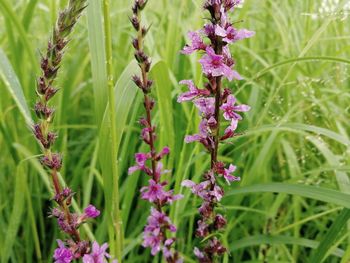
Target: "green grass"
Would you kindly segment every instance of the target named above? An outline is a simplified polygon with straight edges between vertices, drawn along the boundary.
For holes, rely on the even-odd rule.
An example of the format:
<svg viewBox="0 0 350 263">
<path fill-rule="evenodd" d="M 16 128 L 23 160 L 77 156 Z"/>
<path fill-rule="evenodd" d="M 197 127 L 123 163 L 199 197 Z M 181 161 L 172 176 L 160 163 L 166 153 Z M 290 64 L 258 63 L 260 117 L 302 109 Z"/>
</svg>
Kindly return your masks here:
<svg viewBox="0 0 350 263">
<path fill-rule="evenodd" d="M 228 226 L 222 237 L 232 253 L 224 258 L 224 262 L 337 262 L 347 263 L 350 259 L 350 226 L 348 222 L 350 203 L 350 86 L 349 69 L 350 40 L 349 19 L 339 14 L 321 14 L 316 20 L 307 14 L 318 13 L 322 0 L 293 1 L 289 0 L 246 0 L 243 8 L 236 12 L 234 20 L 245 20 L 240 26 L 256 31 L 256 37 L 236 44 L 232 49 L 239 71 L 246 80 L 227 84 L 235 92 L 240 102 L 253 106 L 239 129 L 243 134 L 222 146 L 219 155 L 220 159 L 235 163 L 242 178 L 241 183 L 227 187 L 223 210 L 229 218 Z M 41 0 L 0 0 L 0 258 L 1 262 L 50 262 L 57 238 L 64 238 L 57 228 L 55 220 L 47 217 L 52 205 L 49 178 L 36 159 L 40 151 L 28 127 L 31 122 L 33 105 L 35 101 L 35 78 L 39 69 L 40 52 L 44 48 L 58 9 L 65 5 L 66 1 Z M 92 0 L 75 30 L 59 75 L 58 86 L 62 88 L 55 100 L 57 111 L 54 125 L 61 135 L 55 147 L 64 154 L 64 166 L 61 172 L 62 179 L 76 191 L 74 209 L 78 210 L 91 202 L 103 211 L 103 216 L 82 229 L 83 235 L 101 242 L 114 242 L 115 234 L 109 223 L 115 219 L 115 177 L 111 171 L 108 100 L 106 54 L 104 35 L 103 10 L 98 1 Z M 192 248 L 200 242 L 192 234 L 199 200 L 179 185 L 186 177 L 197 181 L 209 165 L 209 160 L 202 147 L 183 143 L 184 136 L 195 132 L 199 119 L 191 104 L 177 104 L 176 99 L 182 88 L 177 84 L 180 80 L 190 78 L 201 81 L 200 69 L 195 56 L 186 57 L 178 53 L 186 41 L 186 31 L 200 28 L 204 21 L 200 0 L 186 1 L 151 1 L 144 13 L 147 23 L 152 24 L 146 46 L 153 59 L 152 75 L 156 82 L 154 94 L 157 100 L 155 115 L 159 136 L 157 147 L 171 146 L 171 155 L 166 166 L 174 170 L 169 180 L 185 197 L 173 205 L 170 212 L 178 227 L 179 250 L 186 255 L 186 262 L 193 262 Z M 128 17 L 132 1 L 112 1 L 110 6 L 112 57 L 115 92 L 116 152 L 118 156 L 119 193 L 124 242 L 123 252 L 124 262 L 159 262 L 159 258 L 152 259 L 149 252 L 141 247 L 141 233 L 148 214 L 149 205 L 140 199 L 138 190 L 149 179 L 142 174 L 127 175 L 127 168 L 133 164 L 134 152 L 146 150 L 139 139 L 140 128 L 137 121 L 142 112 L 141 96 L 129 78 L 136 70 L 130 43 L 132 32 Z M 338 11 L 347 1 L 340 1 Z"/>
</svg>

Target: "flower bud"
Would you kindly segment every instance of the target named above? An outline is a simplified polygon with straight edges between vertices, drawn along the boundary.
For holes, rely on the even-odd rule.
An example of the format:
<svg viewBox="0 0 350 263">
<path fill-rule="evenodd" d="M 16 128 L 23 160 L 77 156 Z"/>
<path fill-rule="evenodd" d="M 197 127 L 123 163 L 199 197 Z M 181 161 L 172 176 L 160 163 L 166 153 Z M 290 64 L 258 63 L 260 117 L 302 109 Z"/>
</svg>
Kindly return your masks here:
<svg viewBox="0 0 350 263">
<path fill-rule="evenodd" d="M 130 21 L 136 31 L 138 31 L 140 28 L 140 23 L 138 17 L 135 15 L 133 15 L 131 19 L 130 17 Z"/>
</svg>

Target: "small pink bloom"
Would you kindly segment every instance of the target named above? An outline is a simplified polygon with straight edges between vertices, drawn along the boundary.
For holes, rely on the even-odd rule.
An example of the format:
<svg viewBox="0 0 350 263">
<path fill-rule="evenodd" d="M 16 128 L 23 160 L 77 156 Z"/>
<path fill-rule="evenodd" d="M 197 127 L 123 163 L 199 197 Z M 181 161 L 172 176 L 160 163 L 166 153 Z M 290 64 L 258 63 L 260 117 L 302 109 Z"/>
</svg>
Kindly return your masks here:
<svg viewBox="0 0 350 263">
<path fill-rule="evenodd" d="M 211 262 L 211 260 L 201 251 L 196 247 L 194 249 L 194 253 L 197 258 L 198 258 L 199 262 Z"/>
<path fill-rule="evenodd" d="M 225 140 L 234 136 L 235 132 L 236 128 L 237 130 L 238 120 L 236 119 L 232 119 L 230 124 L 225 130 L 224 135 L 219 139 L 224 140 Z"/>
<path fill-rule="evenodd" d="M 224 111 L 224 118 L 227 120 L 231 120 L 233 119 L 240 120 L 243 118 L 238 114 L 235 112 L 246 112 L 250 110 L 250 106 L 244 104 L 235 106 L 236 100 L 236 99 L 233 95 L 229 95 L 227 99 L 227 102 L 223 104 L 220 108 L 220 109 Z"/>
<path fill-rule="evenodd" d="M 105 263 L 107 262 L 106 258 L 110 258 L 110 256 L 106 251 L 108 248 L 108 244 L 106 243 L 104 243 L 101 247 L 95 240 L 92 245 L 92 250 L 90 254 L 85 254 L 82 261 L 84 262 L 82 263 Z"/>
<path fill-rule="evenodd" d="M 206 75 L 210 75 L 214 77 L 223 76 L 227 77 L 230 81 L 234 78 L 235 75 L 233 71 L 229 66 L 224 63 L 224 56 L 222 55 L 217 55 L 213 49 L 212 47 L 208 46 L 206 49 L 206 54 L 198 61 L 201 63 L 203 71 Z"/>
<path fill-rule="evenodd" d="M 182 195 L 173 195 L 173 190 L 167 191 L 164 190 L 165 183 L 160 184 L 155 182 L 152 178 L 149 181 L 149 185 L 145 187 L 141 188 L 141 198 L 153 203 L 155 202 L 163 204 L 167 203 L 171 203 L 182 198 Z"/>
<path fill-rule="evenodd" d="M 135 172 L 136 171 L 140 170 L 145 171 L 146 169 L 146 161 L 151 158 L 151 155 L 148 153 L 136 153 L 135 156 L 136 165 L 129 168 L 128 170 L 128 174 L 131 174 Z"/>
<path fill-rule="evenodd" d="M 192 188 L 197 185 L 195 184 L 197 183 L 195 183 L 192 181 L 187 179 L 185 180 L 181 183 L 182 186 Z"/>
<path fill-rule="evenodd" d="M 236 181 L 240 181 L 240 177 L 233 176 L 232 173 L 235 172 L 236 168 L 237 167 L 231 164 L 230 165 L 228 169 L 224 169 L 224 173 L 223 176 L 229 185 L 231 183 L 229 182 Z"/>
<path fill-rule="evenodd" d="M 210 92 L 208 90 L 204 89 L 198 89 L 194 84 L 192 80 L 184 80 L 179 82 L 181 83 L 179 84 L 186 85 L 187 85 L 189 89 L 189 91 L 181 94 L 182 95 L 179 95 L 177 102 L 181 103 L 181 102 L 193 100 L 195 98 L 201 96 L 206 96 L 210 95 Z"/>
<path fill-rule="evenodd" d="M 95 218 L 99 216 L 100 215 L 100 211 L 94 206 L 90 204 L 87 208 L 85 208 L 84 212 L 87 217 L 90 218 Z"/>
<path fill-rule="evenodd" d="M 202 220 L 198 220 L 197 225 L 198 225 L 196 231 L 196 236 L 201 237 L 206 237 L 209 233 L 209 225 Z"/>
<path fill-rule="evenodd" d="M 198 32 L 190 32 L 189 31 L 188 36 L 192 43 L 191 45 L 186 45 L 181 52 L 181 53 L 186 54 L 190 54 L 198 50 L 205 50 L 206 46 Z"/>
<path fill-rule="evenodd" d="M 149 185 L 141 188 L 141 195 L 142 199 L 148 200 L 149 202 L 153 202 L 164 199 L 165 195 L 165 191 L 163 189 L 163 185 L 157 183 L 152 179 L 149 180 Z"/>
<path fill-rule="evenodd" d="M 68 263 L 72 262 L 73 258 L 73 254 L 71 250 L 68 248 L 66 248 L 64 244 L 61 240 L 57 240 L 57 242 L 59 246 L 57 249 L 55 249 L 53 257 L 55 261 L 53 262 L 58 263 Z"/>
<path fill-rule="evenodd" d="M 204 117 L 204 118 L 208 119 L 214 115 L 215 111 L 215 98 L 211 97 L 207 97 L 209 98 L 200 98 L 195 100 L 194 103 L 196 107 L 197 107 Z"/>
<path fill-rule="evenodd" d="M 255 34 L 255 32 L 244 29 L 236 30 L 233 26 L 229 25 L 225 30 L 224 28 L 220 26 L 216 26 L 215 31 L 216 35 L 221 36 L 226 43 L 231 43 L 247 38 L 253 37 Z"/>
</svg>

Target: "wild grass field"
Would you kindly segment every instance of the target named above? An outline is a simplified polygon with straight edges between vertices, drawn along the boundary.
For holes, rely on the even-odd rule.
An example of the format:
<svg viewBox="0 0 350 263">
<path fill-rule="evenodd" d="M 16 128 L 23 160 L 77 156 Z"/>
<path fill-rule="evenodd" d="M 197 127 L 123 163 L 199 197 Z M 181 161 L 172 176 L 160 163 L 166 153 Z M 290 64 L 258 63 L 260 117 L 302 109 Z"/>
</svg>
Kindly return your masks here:
<svg viewBox="0 0 350 263">
<path fill-rule="evenodd" d="M 228 84 L 238 100 L 252 107 L 239 128 L 241 134 L 220 147 L 219 159 L 237 164 L 242 181 L 226 187 L 221 209 L 227 214 L 228 223 L 222 238 L 230 253 L 224 256 L 221 262 L 333 262 L 350 263 L 350 73 L 350 2 L 346 0 L 246 0 L 234 14 L 234 21 L 243 20 L 242 27 L 256 31 L 253 38 L 234 44 L 231 49 L 237 64 L 236 69 L 245 79 Z M 112 256 L 115 248 L 115 240 L 116 184 L 119 188 L 123 247 L 123 262 L 161 262 L 161 257 L 152 257 L 147 249 L 142 248 L 142 231 L 149 214 L 149 204 L 140 198 L 139 188 L 147 183 L 148 178 L 140 173 L 128 175 L 128 168 L 134 164 L 134 152 L 145 151 L 145 146 L 140 139 L 139 117 L 143 114 L 142 97 L 130 77 L 138 71 L 133 55 L 131 40 L 134 33 L 129 18 L 133 1 L 119 0 L 110 2 L 111 39 L 105 40 L 102 1 L 89 0 L 89 5 L 74 30 L 58 76 L 57 86 L 61 89 L 53 100 L 56 107 L 54 126 L 60 134 L 54 148 L 63 153 L 64 163 L 60 179 L 62 183 L 66 182 L 76 193 L 73 204 L 74 210 L 79 211 L 91 203 L 101 210 L 101 217 L 82 228 L 82 235 L 94 240 L 110 243 Z M 0 262 L 51 262 L 57 239 L 64 239 L 54 219 L 48 217 L 51 206 L 52 190 L 49 176 L 38 161 L 40 150 L 29 128 L 34 116 L 33 109 L 36 98 L 35 81 L 40 69 L 40 55 L 45 49 L 59 10 L 67 4 L 67 0 L 0 0 Z M 169 208 L 170 217 L 177 226 L 177 245 L 186 262 L 196 262 L 192 250 L 200 241 L 193 233 L 198 215 L 196 209 L 201 201 L 180 185 L 185 178 L 197 182 L 210 165 L 210 157 L 200 144 L 184 144 L 185 134 L 195 134 L 200 120 L 193 104 L 180 104 L 175 101 L 184 88 L 178 84 L 180 80 L 194 78 L 198 84 L 203 81 L 197 55 L 185 56 L 179 53 L 187 41 L 187 31 L 199 29 L 204 22 L 203 0 L 149 0 L 147 8 L 143 11 L 144 19 L 151 27 L 146 39 L 146 49 L 153 62 L 151 75 L 155 82 L 153 94 L 157 102 L 153 115 L 159 134 L 157 148 L 168 144 L 172 153 L 166 162 L 167 169 L 172 169 L 172 175 L 168 178 L 176 193 L 181 193 L 185 196 Z M 107 82 L 115 84 L 116 150 L 111 148 Z M 113 78 L 109 77 L 105 66 L 105 41 L 111 41 L 112 49 Z M 112 173 L 111 150 L 117 154 L 117 172 L 119 180 Z"/>
</svg>

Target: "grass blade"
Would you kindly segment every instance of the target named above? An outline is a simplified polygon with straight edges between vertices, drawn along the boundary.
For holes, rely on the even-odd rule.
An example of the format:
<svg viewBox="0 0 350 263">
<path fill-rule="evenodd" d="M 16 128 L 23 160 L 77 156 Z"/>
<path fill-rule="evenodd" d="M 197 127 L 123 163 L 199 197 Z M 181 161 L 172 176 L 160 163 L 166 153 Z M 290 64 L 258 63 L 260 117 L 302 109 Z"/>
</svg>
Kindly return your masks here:
<svg viewBox="0 0 350 263">
<path fill-rule="evenodd" d="M 15 242 L 17 235 L 21 222 L 21 220 L 24 210 L 26 183 L 26 175 L 24 167 L 20 163 L 17 168 L 15 183 L 14 194 L 14 200 L 12 206 L 12 210 L 8 226 L 6 230 L 5 241 L 4 246 L 2 249 L 2 254 L 1 258 L 2 262 L 8 262 L 10 255 L 11 250 L 12 252 L 12 247 Z"/>
<path fill-rule="evenodd" d="M 33 123 L 29 109 L 26 101 L 24 95 L 22 88 L 17 76 L 14 71 L 9 60 L 8 59 L 6 55 L 0 47 L 0 76 L 3 80 L 5 84 L 5 85 L 16 103 L 20 111 L 28 124 L 30 125 Z"/>
<path fill-rule="evenodd" d="M 325 256 L 335 242 L 341 230 L 343 229 L 350 218 L 350 209 L 344 209 L 336 219 L 333 223 L 331 227 L 329 229 L 326 235 L 324 235 L 321 241 L 310 260 L 311 263 L 319 263 L 324 261 L 325 260 Z"/>
<path fill-rule="evenodd" d="M 227 200 L 230 196 L 242 194 L 261 193 L 283 193 L 300 196 L 338 205 L 343 207 L 350 208 L 350 195 L 342 193 L 338 191 L 333 190 L 319 187 L 305 185 L 301 185 L 282 183 L 272 183 L 268 184 L 260 184 L 248 186 L 228 191 L 225 197 Z"/>
</svg>

